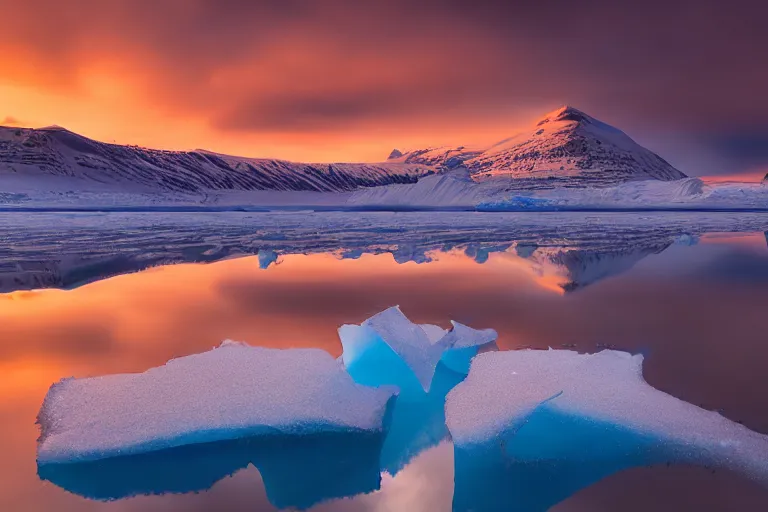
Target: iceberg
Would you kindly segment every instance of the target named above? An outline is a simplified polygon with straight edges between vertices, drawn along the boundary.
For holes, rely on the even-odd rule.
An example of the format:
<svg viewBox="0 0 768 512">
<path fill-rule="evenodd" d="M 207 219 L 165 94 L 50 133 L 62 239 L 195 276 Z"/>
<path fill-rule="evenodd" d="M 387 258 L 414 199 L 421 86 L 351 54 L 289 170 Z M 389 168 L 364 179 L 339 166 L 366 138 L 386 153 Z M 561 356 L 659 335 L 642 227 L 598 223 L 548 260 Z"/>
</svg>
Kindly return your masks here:
<svg viewBox="0 0 768 512">
<path fill-rule="evenodd" d="M 394 476 L 416 455 L 425 449 L 436 445 L 449 434 L 445 424 L 445 397 L 451 389 L 464 379 L 469 369 L 470 361 L 480 349 L 494 347 L 497 334 L 493 329 L 477 330 L 452 321 L 452 329 L 447 331 L 436 325 L 412 323 L 398 307 L 394 306 L 368 319 L 360 325 L 344 325 L 338 330 L 343 346 L 342 360 L 347 370 L 357 383 L 373 386 L 392 385 L 399 387 L 398 397 L 393 407 L 389 428 L 381 453 L 381 468 Z"/>
<path fill-rule="evenodd" d="M 479 331 L 452 321 L 452 329 L 446 332 L 438 326 L 413 324 L 402 312 L 398 306 L 394 306 L 371 317 L 359 325 L 343 325 L 338 329 L 343 348 L 342 360 L 346 369 L 356 382 L 370 386 L 393 385 L 400 387 L 400 399 L 413 395 L 428 393 L 439 361 L 443 361 L 447 367 L 466 374 L 469 360 L 483 346 L 494 342 L 498 334 L 492 329 Z"/>
<path fill-rule="evenodd" d="M 402 312 L 397 305 L 375 315 L 359 325 L 344 325 L 339 328 L 339 335 L 343 347 L 342 360 L 347 371 L 357 383 L 372 386 L 388 384 L 398 386 L 402 395 L 421 391 L 428 392 L 438 362 L 443 352 L 441 345 L 431 342 L 429 337 L 422 327 L 411 322 Z"/>
<path fill-rule="evenodd" d="M 78 379 L 65 379 L 53 385 L 48 392 L 38 417 L 42 430 L 37 456 L 40 464 L 93 461 L 110 457 L 131 455 L 192 444 L 274 434 L 297 436 L 330 432 L 355 432 L 384 433 L 385 415 L 395 393 L 392 387 L 371 388 L 357 384 L 331 355 L 319 349 L 297 349 L 283 350 L 254 347 L 226 340 L 220 347 L 207 352 L 171 360 L 163 366 L 136 374 L 124 374 Z"/>
<path fill-rule="evenodd" d="M 714 412 L 706 411 L 655 389 L 642 378 L 642 356 L 608 350 L 591 355 L 562 350 L 482 353 L 474 358 L 468 377 L 450 392 L 446 401 L 446 422 L 454 443 L 455 467 L 454 510 L 494 511 L 499 510 L 543 511 L 584 487 L 608 475 L 629 467 L 668 463 L 682 463 L 728 468 L 768 485 L 768 436 L 754 432 Z"/>
<path fill-rule="evenodd" d="M 528 210 L 539 211 L 558 211 L 558 203 L 548 199 L 521 195 L 514 195 L 507 198 L 498 198 L 490 201 L 478 203 L 476 207 L 478 211 L 490 212 L 499 211 L 524 211 Z"/>
<path fill-rule="evenodd" d="M 257 256 L 260 269 L 266 269 L 273 264 L 277 262 L 279 255 L 278 253 L 272 250 L 259 250 Z"/>
<path fill-rule="evenodd" d="M 331 499 L 348 497 L 377 490 L 381 487 L 380 458 L 383 436 L 377 432 L 326 432 L 301 436 L 273 434 L 186 445 L 149 452 L 81 462 L 43 464 L 38 466 L 39 477 L 73 493 L 89 499 L 108 501 L 143 495 L 198 492 L 209 489 L 218 481 L 252 465 L 260 471 L 268 499 L 275 507 L 304 509 Z"/>
<path fill-rule="evenodd" d="M 466 375 L 469 371 L 472 358 L 482 349 L 493 347 L 498 336 L 496 331 L 492 329 L 487 329 L 477 330 L 457 322 L 451 320 L 452 328 L 439 342 L 442 346 L 447 348 L 441 356 L 440 363 L 444 364 L 447 368 L 462 375 Z"/>
<path fill-rule="evenodd" d="M 652 388 L 642 377 L 643 356 L 610 350 L 588 355 L 566 350 L 493 352 L 497 335 L 493 329 L 478 330 L 454 321 L 449 331 L 437 325 L 412 323 L 396 305 L 357 325 L 344 325 L 338 330 L 344 350 L 338 361 L 320 349 L 266 349 L 229 341 L 206 353 L 179 358 L 143 373 L 63 380 L 51 386 L 38 416 L 41 430 L 37 461 L 39 477 L 90 499 L 109 500 L 144 494 L 199 491 L 251 464 L 260 470 L 269 500 L 277 507 L 307 508 L 318 502 L 377 490 L 384 470 L 394 476 L 419 453 L 449 437 L 454 445 L 455 485 L 453 507 L 455 511 L 544 510 L 603 477 L 632 466 L 679 463 L 727 468 L 768 485 L 768 437 Z"/>
</svg>

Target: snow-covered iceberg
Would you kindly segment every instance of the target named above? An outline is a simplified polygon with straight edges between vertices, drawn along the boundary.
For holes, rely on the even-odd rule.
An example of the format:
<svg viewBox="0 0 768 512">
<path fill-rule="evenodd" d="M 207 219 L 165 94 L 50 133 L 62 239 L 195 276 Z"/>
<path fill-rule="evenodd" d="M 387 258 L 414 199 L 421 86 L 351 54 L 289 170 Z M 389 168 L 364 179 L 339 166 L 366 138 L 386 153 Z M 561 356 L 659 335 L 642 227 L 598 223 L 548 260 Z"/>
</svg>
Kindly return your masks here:
<svg viewBox="0 0 768 512">
<path fill-rule="evenodd" d="M 494 342 L 497 336 L 495 330 L 489 329 L 479 331 L 454 322 L 451 330 L 446 332 L 437 326 L 413 324 L 402 312 L 397 305 L 371 317 L 360 325 L 343 325 L 338 329 L 343 348 L 342 359 L 347 370 L 356 382 L 367 385 L 378 386 L 387 384 L 399 386 L 401 398 L 411 394 L 428 393 L 438 364 L 443 359 L 447 367 L 466 374 L 469 361 L 479 348 Z"/>
<path fill-rule="evenodd" d="M 481 354 L 474 359 L 468 377 L 449 393 L 446 403 L 446 419 L 455 447 L 455 477 L 454 510 L 494 511 L 505 510 L 543 511 L 580 489 L 610 474 L 629 467 L 666 463 L 685 463 L 729 468 L 768 485 L 768 436 L 756 433 L 713 412 L 706 411 L 657 390 L 646 383 L 642 376 L 642 356 L 615 351 L 605 351 L 591 355 L 559 350 L 541 351 L 528 350 Z"/>
<path fill-rule="evenodd" d="M 425 449 L 437 444 L 448 435 L 445 420 L 444 406 L 447 393 L 466 377 L 472 357 L 481 349 L 495 347 L 496 333 L 493 329 L 476 330 L 454 321 L 449 332 L 436 325 L 412 323 L 396 306 L 375 315 L 359 325 L 344 325 L 338 330 L 343 347 L 342 359 L 347 369 L 356 382 L 372 386 L 393 385 L 398 386 L 399 394 L 393 408 L 388 432 L 382 448 L 381 468 L 394 476 L 416 455 Z"/>
<path fill-rule="evenodd" d="M 254 347 L 234 342 L 224 342 L 221 347 L 207 352 L 171 360 L 165 365 L 137 374 L 123 374 L 81 379 L 64 379 L 50 388 L 39 414 L 41 440 L 37 450 L 39 463 L 78 462 L 140 453 L 197 443 L 218 441 L 249 436 L 282 434 L 296 436 L 329 432 L 383 432 L 386 409 L 395 392 L 394 388 L 373 388 L 357 384 L 333 357 L 320 349 L 300 349 L 282 350 Z"/>
<path fill-rule="evenodd" d="M 330 499 L 347 497 L 378 490 L 381 484 L 380 456 L 383 436 L 379 432 L 358 431 L 354 432 L 326 432 L 301 436 L 273 434 L 193 444 L 149 452 L 82 462 L 42 464 L 38 466 L 38 476 L 78 495 L 91 499 L 108 501 L 142 495 L 197 492 L 209 489 L 218 481 L 252 465 L 259 469 L 269 501 L 277 508 L 303 509 Z"/>
<path fill-rule="evenodd" d="M 319 349 L 263 349 L 228 341 L 210 352 L 181 358 L 143 373 L 65 380 L 51 386 L 39 415 L 42 434 L 38 450 L 38 475 L 84 497 L 113 499 L 142 494 L 199 491 L 252 463 L 260 470 L 269 499 L 275 506 L 305 508 L 324 500 L 379 489 L 382 470 L 394 475 L 418 453 L 451 435 L 454 445 L 455 482 L 454 511 L 544 510 L 597 480 L 625 468 L 664 463 L 686 463 L 727 468 L 768 485 L 768 437 L 654 389 L 642 379 L 642 356 L 609 350 L 589 355 L 565 350 L 492 352 L 497 334 L 491 329 L 477 330 L 455 322 L 450 330 L 412 322 L 395 306 L 359 324 L 339 328 L 344 353 L 338 361 Z"/>
</svg>

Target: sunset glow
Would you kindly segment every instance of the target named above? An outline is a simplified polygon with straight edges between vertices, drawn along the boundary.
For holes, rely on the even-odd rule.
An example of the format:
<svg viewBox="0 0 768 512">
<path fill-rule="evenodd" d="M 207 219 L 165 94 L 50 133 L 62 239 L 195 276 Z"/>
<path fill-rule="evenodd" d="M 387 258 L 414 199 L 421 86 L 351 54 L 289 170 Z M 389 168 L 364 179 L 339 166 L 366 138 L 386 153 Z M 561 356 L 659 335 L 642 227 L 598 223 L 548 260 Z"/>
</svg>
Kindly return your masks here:
<svg viewBox="0 0 768 512">
<path fill-rule="evenodd" d="M 0 124 L 35 127 L 56 124 L 98 140 L 169 149 L 203 148 L 224 153 L 305 161 L 381 161 L 393 147 L 404 149 L 436 145 L 489 144 L 514 134 L 542 113 L 564 104 L 575 104 L 627 132 L 690 175 L 735 174 L 768 160 L 764 144 L 768 106 L 754 103 L 751 92 L 768 88 L 768 76 L 755 59 L 762 53 L 754 38 L 767 42 L 762 27 L 744 25 L 740 8 L 709 5 L 693 12 L 673 11 L 661 19 L 654 17 L 654 32 L 648 40 L 644 20 L 654 11 L 649 4 L 640 8 L 599 2 L 578 7 L 569 2 L 549 2 L 557 5 L 485 5 L 391 2 L 365 5 L 341 0 L 319 4 L 308 2 L 243 4 L 202 0 L 148 3 L 79 1 L 63 4 L 46 0 L 31 3 L 0 1 L 7 24 L 0 35 Z M 716 159 L 696 159 L 691 147 L 710 150 Z M 552 23 L 551 12 L 558 12 L 557 18 L 570 23 Z M 739 31 L 730 31 L 731 21 L 739 23 Z M 586 23 L 594 28 L 586 33 L 579 28 Z"/>
</svg>

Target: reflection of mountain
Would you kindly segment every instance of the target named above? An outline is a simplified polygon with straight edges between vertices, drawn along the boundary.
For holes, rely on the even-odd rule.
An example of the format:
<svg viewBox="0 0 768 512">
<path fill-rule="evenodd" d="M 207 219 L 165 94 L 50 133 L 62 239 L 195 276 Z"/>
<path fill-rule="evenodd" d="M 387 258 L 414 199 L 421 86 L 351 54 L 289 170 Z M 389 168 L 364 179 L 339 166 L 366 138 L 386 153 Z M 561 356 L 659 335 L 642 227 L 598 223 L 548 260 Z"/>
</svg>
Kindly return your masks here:
<svg viewBox="0 0 768 512">
<path fill-rule="evenodd" d="M 546 267 L 542 263 L 555 266 L 559 274 L 565 280 L 558 285 L 566 292 L 571 292 L 589 285 L 602 279 L 620 274 L 629 270 L 639 261 L 652 254 L 660 253 L 670 246 L 672 242 L 649 240 L 637 245 L 632 245 L 626 242 L 618 241 L 615 249 L 598 251 L 588 250 L 553 248 L 541 248 L 536 250 L 527 258 L 531 261 L 537 263 L 541 268 Z"/>
<path fill-rule="evenodd" d="M 191 262 L 211 262 L 238 256 L 259 255 L 257 266 L 268 267 L 281 254 L 333 253 L 353 260 L 363 254 L 392 254 L 397 262 L 429 263 L 434 252 L 460 250 L 480 264 L 495 252 L 507 252 L 539 265 L 556 266 L 571 290 L 629 269 L 634 262 L 684 238 L 690 242 L 706 232 L 755 232 L 768 230 L 768 217 L 761 213 L 704 215 L 693 213 L 628 215 L 563 213 L 532 214 L 455 212 L 437 214 L 425 212 L 395 213 L 286 212 L 282 213 L 156 214 L 127 213 L 99 214 L 40 214 L 0 216 L 0 292 L 34 288 L 71 287 L 111 276 L 133 272 L 157 265 Z"/>
</svg>

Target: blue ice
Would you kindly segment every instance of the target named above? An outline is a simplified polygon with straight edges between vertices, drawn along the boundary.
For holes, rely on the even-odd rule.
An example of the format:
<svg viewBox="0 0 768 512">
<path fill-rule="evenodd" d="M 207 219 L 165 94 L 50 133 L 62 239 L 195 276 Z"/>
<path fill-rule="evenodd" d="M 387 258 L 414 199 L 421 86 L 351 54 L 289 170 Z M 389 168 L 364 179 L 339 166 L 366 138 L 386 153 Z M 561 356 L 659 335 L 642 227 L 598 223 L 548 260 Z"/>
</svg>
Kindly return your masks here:
<svg viewBox="0 0 768 512">
<path fill-rule="evenodd" d="M 398 398 L 394 405 L 388 432 L 382 449 L 381 468 L 394 476 L 416 455 L 425 449 L 437 444 L 449 434 L 445 424 L 445 397 L 452 388 L 464 379 L 469 369 L 471 359 L 482 348 L 495 347 L 496 333 L 493 329 L 477 330 L 453 321 L 450 332 L 434 325 L 413 323 L 395 306 L 368 319 L 360 325 L 344 325 L 338 330 L 343 346 L 342 359 L 347 370 L 356 382 L 370 386 L 394 385 L 399 388 Z"/>
<path fill-rule="evenodd" d="M 622 469 L 664 463 L 682 463 L 725 467 L 768 485 L 768 436 L 756 433 L 714 412 L 706 411 L 655 389 L 647 384 L 642 378 L 642 356 L 607 350 L 592 355 L 560 350 L 540 351 L 526 350 L 480 354 L 474 359 L 468 377 L 451 391 L 446 402 L 447 424 L 454 442 L 455 479 L 454 511 L 492 511 L 503 510 L 544 511 L 584 487 Z"/>
</svg>

